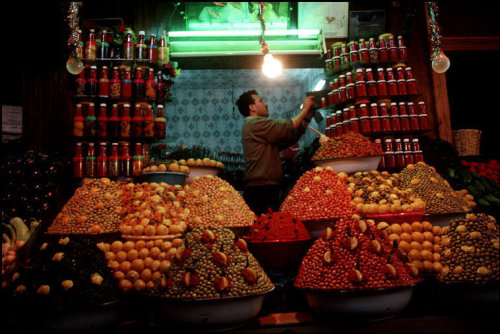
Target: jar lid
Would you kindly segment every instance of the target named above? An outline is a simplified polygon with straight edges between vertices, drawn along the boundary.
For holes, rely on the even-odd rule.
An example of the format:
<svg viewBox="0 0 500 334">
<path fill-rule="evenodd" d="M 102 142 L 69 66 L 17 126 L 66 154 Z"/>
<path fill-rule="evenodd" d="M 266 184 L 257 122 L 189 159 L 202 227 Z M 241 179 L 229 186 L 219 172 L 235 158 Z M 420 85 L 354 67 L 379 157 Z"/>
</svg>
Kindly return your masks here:
<svg viewBox="0 0 500 334">
<path fill-rule="evenodd" d="M 364 103 L 360 104 L 360 107 L 366 107 L 366 105 L 367 104 Z"/>
<path fill-rule="evenodd" d="M 387 80 L 387 83 L 396 83 L 396 80 Z"/>
<path fill-rule="evenodd" d="M 92 106 L 92 107 L 96 105 L 92 102 L 88 104 L 90 105 L 88 106 Z"/>
<path fill-rule="evenodd" d="M 396 138 L 395 141 L 396 142 L 401 142 L 401 139 L 400 138 Z"/>
<path fill-rule="evenodd" d="M 356 72 L 363 72 L 363 69 L 362 68 L 358 68 L 357 70 L 356 68 Z"/>
<path fill-rule="evenodd" d="M 79 103 L 77 104 L 76 105 L 77 108 L 82 107 L 82 104 Z"/>
<path fill-rule="evenodd" d="M 397 80 L 397 82 L 406 82 L 406 80 L 404 79 L 401 79 Z"/>
<path fill-rule="evenodd" d="M 157 108 L 163 108 L 163 105 L 159 104 L 158 106 L 157 104 Z"/>
<path fill-rule="evenodd" d="M 383 68 L 377 68 L 377 71 L 383 71 L 385 69 Z"/>
<path fill-rule="evenodd" d="M 412 68 L 408 66 L 404 69 L 409 70 L 413 69 Z"/>
<path fill-rule="evenodd" d="M 108 69 L 108 67 L 106 66 L 102 66 L 101 69 Z"/>
<path fill-rule="evenodd" d="M 372 118 L 381 118 L 377 115 L 373 116 L 370 116 L 370 120 Z"/>
<path fill-rule="evenodd" d="M 403 142 L 409 142 L 409 138 L 405 138 L 404 137 Z"/>
<path fill-rule="evenodd" d="M 114 108 L 118 107 L 118 105 L 116 104 L 112 104 L 113 109 Z"/>
<path fill-rule="evenodd" d="M 425 104 L 425 102 L 423 101 L 419 101 L 418 104 Z"/>
<path fill-rule="evenodd" d="M 141 35 L 145 35 L 145 31 L 139 31 L 139 33 L 137 34 Z"/>
<path fill-rule="evenodd" d="M 386 80 L 379 80 L 376 82 L 381 83 L 386 83 Z"/>
<path fill-rule="evenodd" d="M 409 82 L 413 82 L 417 80 L 415 79 L 409 79 L 405 81 Z"/>
<path fill-rule="evenodd" d="M 92 64 L 91 69 L 97 69 L 97 66 L 93 65 Z"/>
<path fill-rule="evenodd" d="M 349 108 L 345 107 L 347 108 L 343 108 L 343 111 L 349 111 Z"/>
<path fill-rule="evenodd" d="M 128 108 L 131 106 L 128 104 L 124 104 L 123 107 Z"/>
<path fill-rule="evenodd" d="M 102 107 L 106 107 L 107 106 L 106 103 L 101 103 L 100 106 Z"/>
<path fill-rule="evenodd" d="M 394 70 L 390 67 L 386 68 L 386 71 L 390 71 Z"/>
<path fill-rule="evenodd" d="M 391 106 L 396 105 L 397 107 L 397 103 L 395 102 L 391 102 L 390 104 Z"/>
<path fill-rule="evenodd" d="M 356 81 L 356 84 L 365 84 L 365 81 L 359 80 L 361 81 Z"/>
<path fill-rule="evenodd" d="M 376 108 L 377 104 L 378 103 L 372 103 L 369 105 L 373 107 L 374 105 Z"/>
<path fill-rule="evenodd" d="M 408 106 L 413 105 L 413 102 L 407 102 L 407 104 Z"/>
<path fill-rule="evenodd" d="M 405 105 L 405 102 L 399 102 L 399 105 Z"/>
</svg>

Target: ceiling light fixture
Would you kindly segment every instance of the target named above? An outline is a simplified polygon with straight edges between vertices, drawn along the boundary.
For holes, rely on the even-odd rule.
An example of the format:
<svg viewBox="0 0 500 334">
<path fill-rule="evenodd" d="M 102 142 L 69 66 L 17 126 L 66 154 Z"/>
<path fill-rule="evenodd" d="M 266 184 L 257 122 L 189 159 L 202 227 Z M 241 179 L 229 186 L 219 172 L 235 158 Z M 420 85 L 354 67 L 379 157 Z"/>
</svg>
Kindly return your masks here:
<svg viewBox="0 0 500 334">
<path fill-rule="evenodd" d="M 263 17 L 263 12 L 265 6 L 263 2 L 259 2 L 259 17 L 261 24 L 261 34 L 260 38 L 261 50 L 264 56 L 264 60 L 263 64 L 262 69 L 264 75 L 270 78 L 274 78 L 281 74 L 282 70 L 282 65 L 280 61 L 275 59 L 269 51 L 269 47 L 265 40 L 265 28 L 266 30 L 265 23 Z"/>
</svg>

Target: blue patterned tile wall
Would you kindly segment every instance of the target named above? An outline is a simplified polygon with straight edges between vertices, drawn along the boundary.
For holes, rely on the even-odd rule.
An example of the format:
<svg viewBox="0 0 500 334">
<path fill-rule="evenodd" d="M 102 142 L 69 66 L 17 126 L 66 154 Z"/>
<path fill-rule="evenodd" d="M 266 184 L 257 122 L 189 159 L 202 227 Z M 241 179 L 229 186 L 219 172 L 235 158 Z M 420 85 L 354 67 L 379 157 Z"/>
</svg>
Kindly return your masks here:
<svg viewBox="0 0 500 334">
<path fill-rule="evenodd" d="M 298 111 L 306 92 L 311 90 L 324 73 L 323 69 L 315 68 L 311 69 L 285 69 L 283 74 L 277 79 L 267 79 L 260 70 L 182 70 L 181 75 L 175 79 L 172 89 L 173 101 L 166 104 L 166 123 L 167 137 L 172 137 L 176 139 L 167 143 L 172 147 L 185 144 L 189 147 L 197 145 L 205 147 L 214 152 L 225 152 L 242 153 L 241 136 L 241 128 L 243 120 L 235 104 L 238 98 L 242 93 L 251 89 L 256 89 L 260 96 L 268 103 L 271 118 L 286 118 L 295 115 Z M 302 146 L 308 144 L 315 136 L 308 131 L 301 141 Z"/>
</svg>

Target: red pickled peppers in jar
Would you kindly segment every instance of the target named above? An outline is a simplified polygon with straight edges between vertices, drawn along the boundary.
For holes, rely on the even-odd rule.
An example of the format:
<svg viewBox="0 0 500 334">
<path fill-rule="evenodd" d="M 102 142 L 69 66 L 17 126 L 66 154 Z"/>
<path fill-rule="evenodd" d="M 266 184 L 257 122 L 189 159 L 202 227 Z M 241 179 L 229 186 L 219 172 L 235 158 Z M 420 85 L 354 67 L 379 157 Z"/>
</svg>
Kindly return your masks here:
<svg viewBox="0 0 500 334">
<path fill-rule="evenodd" d="M 108 159 L 108 176 L 112 178 L 117 178 L 120 174 L 120 163 L 119 150 L 118 143 L 114 142 L 111 147 L 111 153 Z"/>
<path fill-rule="evenodd" d="M 396 168 L 396 162 L 392 139 L 388 138 L 386 139 L 385 140 L 385 144 L 384 157 L 385 167 L 390 170 L 392 170 Z"/>
<path fill-rule="evenodd" d="M 424 160 L 423 154 L 421 149 L 420 147 L 419 140 L 416 138 L 412 140 L 413 148 L 413 157 L 414 163 L 423 162 Z"/>
<path fill-rule="evenodd" d="M 419 122 L 420 130 L 429 130 L 428 117 L 426 110 L 426 106 L 424 101 L 420 101 L 419 103 L 418 101 L 418 110 Z"/>
<path fill-rule="evenodd" d="M 377 96 L 378 95 L 376 81 L 374 80 L 373 73 L 371 68 L 367 68 L 365 72 L 366 72 L 366 78 L 367 92 L 368 96 L 373 97 Z"/>
<path fill-rule="evenodd" d="M 129 68 L 128 68 L 124 71 L 123 78 L 121 84 L 121 94 L 122 98 L 128 99 L 132 97 L 132 86 L 131 73 Z"/>
<path fill-rule="evenodd" d="M 398 51 L 400 60 L 405 61 L 403 60 L 407 60 L 408 56 L 406 47 L 403 39 L 402 36 L 397 36 L 398 42 Z"/>
<path fill-rule="evenodd" d="M 379 37 L 379 42 L 378 54 L 379 62 L 385 63 L 388 62 L 389 58 L 389 55 L 385 41 L 383 37 Z"/>
<path fill-rule="evenodd" d="M 108 136 L 108 122 L 107 111 L 107 107 L 106 103 L 101 103 L 100 105 L 100 109 L 99 116 L 97 120 L 97 136 L 103 138 L 109 137 Z"/>
<path fill-rule="evenodd" d="M 142 109 L 140 104 L 136 104 L 135 107 L 134 113 L 134 117 L 132 119 L 132 136 L 136 138 L 142 138 L 143 136 L 144 121 L 144 117 L 142 115 Z"/>
<path fill-rule="evenodd" d="M 379 162 L 379 164 L 377 168 L 379 170 L 383 170 L 386 168 L 384 156 L 382 156 Z M 382 146 L 382 142 L 380 138 L 376 138 L 374 142 L 378 149 L 383 152 L 384 151 Z"/>
<path fill-rule="evenodd" d="M 360 130 L 362 134 L 369 134 L 371 133 L 371 129 L 370 118 L 368 113 L 368 109 L 366 105 L 367 104 L 360 104 L 359 108 L 360 110 L 360 118 L 359 116 L 360 122 Z"/>
<path fill-rule="evenodd" d="M 131 126 L 130 109 L 130 105 L 126 103 L 123 107 L 123 111 L 122 116 L 120 119 L 120 136 L 123 138 L 130 138 L 131 136 Z"/>
<path fill-rule="evenodd" d="M 130 144 L 127 142 L 122 142 L 121 145 L 120 166 L 120 172 L 121 176 L 128 177 L 132 176 L 132 157 L 130 154 Z"/>
<path fill-rule="evenodd" d="M 391 131 L 392 130 L 390 116 L 389 114 L 385 103 L 381 103 L 380 106 L 379 110 L 381 127 L 381 132 L 386 133 Z"/>
<path fill-rule="evenodd" d="M 75 155 L 73 159 L 74 172 L 73 173 L 74 177 L 76 177 L 80 178 L 84 176 L 84 160 L 82 148 L 82 143 L 77 141 L 75 151 Z"/>
<path fill-rule="evenodd" d="M 154 122 L 155 120 L 153 116 L 152 106 L 148 105 L 146 112 L 146 116 L 144 118 L 144 128 L 143 133 L 144 137 L 149 138 L 153 138 L 154 136 Z"/>
<path fill-rule="evenodd" d="M 108 70 L 107 66 L 102 66 L 99 81 L 99 97 L 103 97 L 105 98 L 109 97 L 109 87 Z"/>
</svg>

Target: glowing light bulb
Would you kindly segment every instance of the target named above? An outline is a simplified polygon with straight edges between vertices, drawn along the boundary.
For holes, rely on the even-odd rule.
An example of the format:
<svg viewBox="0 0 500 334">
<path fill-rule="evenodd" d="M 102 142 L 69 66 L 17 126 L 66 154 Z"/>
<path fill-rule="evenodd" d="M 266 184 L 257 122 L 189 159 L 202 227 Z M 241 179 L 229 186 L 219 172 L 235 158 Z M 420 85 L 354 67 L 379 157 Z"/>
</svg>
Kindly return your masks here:
<svg viewBox="0 0 500 334">
<path fill-rule="evenodd" d="M 76 54 L 77 53 L 73 52 L 68 59 L 66 63 L 66 67 L 69 73 L 76 75 L 80 74 L 84 69 L 84 65 L 80 60 Z"/>
<path fill-rule="evenodd" d="M 264 62 L 262 68 L 263 74 L 270 78 L 274 78 L 281 74 L 282 70 L 282 66 L 281 62 L 275 59 L 274 58 L 271 54 L 266 54 L 264 57 Z"/>
<path fill-rule="evenodd" d="M 439 73 L 443 73 L 447 71 L 449 69 L 450 65 L 450 59 L 441 51 L 439 51 L 432 61 L 432 68 L 435 72 Z"/>
</svg>

